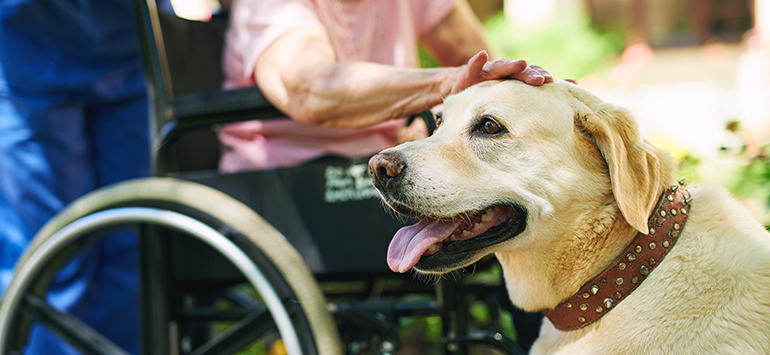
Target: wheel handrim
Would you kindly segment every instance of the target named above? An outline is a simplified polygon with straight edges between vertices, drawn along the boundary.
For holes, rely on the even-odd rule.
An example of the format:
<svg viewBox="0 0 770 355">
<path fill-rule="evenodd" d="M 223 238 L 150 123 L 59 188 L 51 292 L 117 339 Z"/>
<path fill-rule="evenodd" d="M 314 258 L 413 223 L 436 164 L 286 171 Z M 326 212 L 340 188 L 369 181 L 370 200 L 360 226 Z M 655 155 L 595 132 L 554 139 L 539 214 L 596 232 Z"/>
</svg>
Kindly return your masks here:
<svg viewBox="0 0 770 355">
<path fill-rule="evenodd" d="M 19 307 L 23 294 L 22 290 L 26 290 L 44 265 L 53 258 L 63 249 L 81 237 L 97 229 L 118 224 L 135 223 L 153 223 L 163 226 L 177 229 L 194 236 L 219 252 L 229 260 L 260 293 L 274 320 L 289 353 L 290 354 L 303 354 L 299 341 L 299 337 L 294 328 L 291 319 L 280 298 L 265 277 L 238 246 L 225 236 L 211 227 L 197 220 L 183 214 L 167 210 L 145 207 L 123 207 L 98 212 L 79 219 L 59 230 L 33 251 L 31 256 L 26 260 L 33 260 L 37 262 L 23 264 L 6 292 L 6 297 L 0 304 L 0 354 L 5 353 L 8 336 L 13 318 L 13 311 Z"/>
</svg>

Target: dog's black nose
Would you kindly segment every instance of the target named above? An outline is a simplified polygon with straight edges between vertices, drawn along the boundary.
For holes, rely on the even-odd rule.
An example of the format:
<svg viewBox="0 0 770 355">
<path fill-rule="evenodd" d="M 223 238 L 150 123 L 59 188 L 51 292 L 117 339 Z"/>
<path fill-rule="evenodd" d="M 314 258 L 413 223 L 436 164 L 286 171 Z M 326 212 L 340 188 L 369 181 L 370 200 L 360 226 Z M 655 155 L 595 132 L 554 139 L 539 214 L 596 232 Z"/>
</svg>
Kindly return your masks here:
<svg viewBox="0 0 770 355">
<path fill-rule="evenodd" d="M 399 153 L 393 152 L 387 152 L 383 153 L 380 153 L 372 157 L 369 161 L 369 170 L 373 177 L 373 182 L 376 188 L 382 191 L 387 190 L 395 179 L 402 173 L 406 166 L 405 161 Z"/>
</svg>

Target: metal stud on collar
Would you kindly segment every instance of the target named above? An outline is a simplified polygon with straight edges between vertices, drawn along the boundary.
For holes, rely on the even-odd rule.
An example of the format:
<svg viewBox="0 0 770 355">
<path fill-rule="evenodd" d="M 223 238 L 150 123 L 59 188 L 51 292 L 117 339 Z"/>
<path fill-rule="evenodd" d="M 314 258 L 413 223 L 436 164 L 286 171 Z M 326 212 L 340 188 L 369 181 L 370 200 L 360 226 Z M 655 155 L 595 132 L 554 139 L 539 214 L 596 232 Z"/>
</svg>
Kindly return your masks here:
<svg viewBox="0 0 770 355">
<path fill-rule="evenodd" d="M 624 299 L 661 264 L 666 254 L 674 245 L 685 226 L 692 198 L 684 187 L 685 179 L 680 179 L 677 184 L 664 190 L 648 222 L 648 234 L 638 233 L 636 237 L 611 265 L 586 284 L 574 295 L 553 309 L 543 311 L 556 328 L 562 330 L 570 330 L 577 329 L 592 323 L 614 308 Z M 580 307 L 571 307 L 577 303 Z"/>
</svg>

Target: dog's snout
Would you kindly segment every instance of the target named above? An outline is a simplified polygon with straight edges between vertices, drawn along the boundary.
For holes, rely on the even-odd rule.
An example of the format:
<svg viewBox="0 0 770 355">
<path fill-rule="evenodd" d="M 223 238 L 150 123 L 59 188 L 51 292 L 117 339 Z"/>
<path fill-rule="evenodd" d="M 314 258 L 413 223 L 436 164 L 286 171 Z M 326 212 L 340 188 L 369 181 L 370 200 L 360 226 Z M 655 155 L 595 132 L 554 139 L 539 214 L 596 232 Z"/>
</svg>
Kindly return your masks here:
<svg viewBox="0 0 770 355">
<path fill-rule="evenodd" d="M 373 177 L 374 186 L 381 190 L 386 190 L 389 186 L 397 177 L 401 175 L 406 166 L 404 159 L 399 153 L 393 152 L 388 152 L 384 153 L 380 153 L 372 157 L 369 162 L 369 170 Z"/>
</svg>

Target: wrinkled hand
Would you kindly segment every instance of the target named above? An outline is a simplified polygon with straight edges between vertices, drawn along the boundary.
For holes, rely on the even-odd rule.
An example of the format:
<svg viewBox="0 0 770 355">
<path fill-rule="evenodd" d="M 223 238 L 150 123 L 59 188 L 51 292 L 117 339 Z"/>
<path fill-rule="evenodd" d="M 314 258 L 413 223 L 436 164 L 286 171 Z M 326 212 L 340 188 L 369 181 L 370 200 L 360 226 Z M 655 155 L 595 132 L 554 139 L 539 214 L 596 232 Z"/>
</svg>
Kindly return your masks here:
<svg viewBox="0 0 770 355">
<path fill-rule="evenodd" d="M 447 95 L 455 94 L 471 86 L 484 81 L 491 80 L 504 80 L 513 79 L 522 81 L 528 84 L 537 86 L 546 83 L 553 82 L 553 77 L 545 70 L 539 66 L 529 65 L 523 60 L 499 60 L 491 62 L 488 61 L 489 57 L 486 51 L 481 51 L 470 59 L 467 65 L 460 67 L 455 80 L 452 84 Z"/>
</svg>

